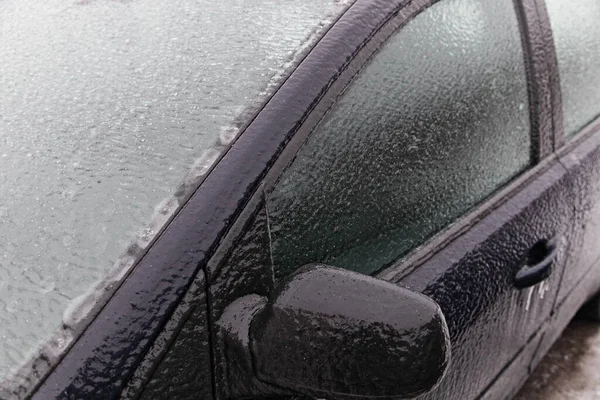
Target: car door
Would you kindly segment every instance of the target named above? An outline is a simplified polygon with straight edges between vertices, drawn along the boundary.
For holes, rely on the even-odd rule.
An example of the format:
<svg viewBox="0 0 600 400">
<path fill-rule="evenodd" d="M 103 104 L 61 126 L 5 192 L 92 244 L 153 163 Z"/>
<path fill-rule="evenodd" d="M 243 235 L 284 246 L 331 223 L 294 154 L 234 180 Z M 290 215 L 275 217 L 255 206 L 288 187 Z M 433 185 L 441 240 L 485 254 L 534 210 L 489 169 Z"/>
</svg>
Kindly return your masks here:
<svg viewBox="0 0 600 400">
<path fill-rule="evenodd" d="M 533 362 L 534 366 L 539 363 L 550 347 L 560 335 L 575 313 L 600 287 L 600 273 L 598 269 L 600 250 L 598 243 L 600 232 L 600 137 L 599 133 L 600 93 L 597 88 L 600 83 L 600 47 L 597 18 L 600 14 L 599 3 L 582 0 L 571 2 L 556 0 L 546 0 L 541 12 L 545 17 L 553 44 L 553 56 L 550 64 L 554 70 L 553 97 L 559 100 L 555 113 L 558 117 L 556 150 L 561 162 L 567 169 L 568 182 L 572 189 L 571 203 L 575 210 L 575 219 L 571 250 L 572 255 L 565 266 L 564 275 L 557 299 L 557 311 L 551 321 L 551 326 L 540 345 Z"/>
<path fill-rule="evenodd" d="M 596 20 L 600 13 L 600 5 L 593 1 L 566 2 L 558 0 L 545 0 L 556 51 L 557 72 L 561 83 L 556 89 L 562 101 L 563 125 L 560 133 L 562 147 L 557 149 L 562 162 L 569 171 L 569 179 L 575 188 L 573 202 L 577 210 L 579 238 L 580 242 L 576 257 L 569 261 L 559 295 L 559 301 L 563 302 L 574 288 L 597 263 L 600 256 L 600 248 L 598 244 L 600 229 L 600 186 L 598 176 L 600 169 L 598 135 L 598 117 L 600 113 L 600 92 L 597 88 L 600 83 L 600 42 L 597 37 L 600 32 Z M 569 8 L 569 13 L 564 12 Z"/>
<path fill-rule="evenodd" d="M 427 295 L 439 304 L 448 323 L 453 354 L 446 377 L 438 387 L 422 398 L 443 399 L 466 399 L 479 397 L 536 335 L 552 311 L 572 233 L 574 211 L 565 169 L 551 153 L 552 125 L 540 115 L 525 65 L 530 53 L 521 49 L 521 35 L 514 3 L 508 1 L 443 0 L 434 4 L 417 1 L 387 12 L 397 16 L 381 28 L 368 18 L 386 15 L 386 6 L 359 1 L 327 34 L 272 100 L 283 99 L 299 105 L 317 85 L 320 65 L 325 73 L 352 43 L 370 41 L 345 68 L 316 106 L 295 125 L 294 134 L 206 268 L 215 373 L 215 394 L 217 398 L 281 396 L 281 391 L 233 369 L 219 332 L 219 321 L 230 304 L 246 295 L 268 296 L 280 282 L 304 264 L 323 263 L 378 277 Z M 274 106 L 253 122 L 263 134 L 290 125 Z M 304 115 L 297 105 L 292 113 Z M 343 42 L 342 50 L 331 50 Z"/>
</svg>

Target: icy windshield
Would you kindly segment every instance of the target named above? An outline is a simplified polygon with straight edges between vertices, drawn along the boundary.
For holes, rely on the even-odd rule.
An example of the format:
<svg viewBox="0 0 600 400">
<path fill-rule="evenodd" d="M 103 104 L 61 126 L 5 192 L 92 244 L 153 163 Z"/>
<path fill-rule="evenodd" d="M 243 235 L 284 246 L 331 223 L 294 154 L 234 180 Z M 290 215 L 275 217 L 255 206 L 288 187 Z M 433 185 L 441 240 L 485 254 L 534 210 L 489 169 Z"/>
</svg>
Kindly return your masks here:
<svg viewBox="0 0 600 400">
<path fill-rule="evenodd" d="M 39 352 L 40 346 L 61 331 L 69 331 L 90 310 L 94 301 L 93 289 L 120 278 L 161 228 L 235 135 L 244 115 L 270 91 L 286 68 L 296 61 L 312 39 L 348 5 L 334 0 L 43 0 L 5 0 L 0 3 L 0 263 L 0 380 Z M 64 334 L 56 346 L 66 346 L 73 337 Z"/>
</svg>

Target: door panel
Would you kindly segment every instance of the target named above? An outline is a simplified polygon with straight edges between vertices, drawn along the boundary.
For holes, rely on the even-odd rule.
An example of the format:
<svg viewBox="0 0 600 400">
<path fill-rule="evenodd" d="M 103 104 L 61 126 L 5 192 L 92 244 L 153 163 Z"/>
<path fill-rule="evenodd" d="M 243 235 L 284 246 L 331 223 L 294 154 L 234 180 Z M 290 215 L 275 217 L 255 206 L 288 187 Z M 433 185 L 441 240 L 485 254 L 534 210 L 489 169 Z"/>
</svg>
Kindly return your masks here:
<svg viewBox="0 0 600 400">
<path fill-rule="evenodd" d="M 512 359 L 510 363 L 492 383 L 488 387 L 483 395 L 479 400 L 506 400 L 513 399 L 530 375 L 531 362 L 541 345 L 541 341 L 545 338 L 545 330 L 539 330 L 527 343 L 523 349 L 519 352 L 517 356 Z"/>
<path fill-rule="evenodd" d="M 210 362 L 210 348 L 208 312 L 206 297 L 206 284 L 202 271 L 196 278 L 165 328 L 158 337 L 121 395 L 120 399 L 140 399 L 144 400 L 165 399 L 190 400 L 194 399 L 213 400 L 212 386 L 213 376 L 212 366 Z"/>
<path fill-rule="evenodd" d="M 452 359 L 449 371 L 439 387 L 421 399 L 470 399 L 479 396 L 509 362 L 526 346 L 552 310 L 570 240 L 573 212 L 564 167 L 554 162 L 554 166 L 536 178 L 517 194 L 490 214 L 412 273 L 396 282 L 430 296 L 441 306 L 449 327 L 452 345 Z M 532 246 L 542 238 L 560 237 L 559 250 L 552 274 L 548 279 L 532 287 L 520 290 L 513 286 L 514 276 L 523 265 Z"/>
<path fill-rule="evenodd" d="M 563 303 L 576 286 L 586 275 L 600 257 L 600 166 L 600 138 L 599 134 L 600 96 L 600 26 L 597 21 L 600 16 L 600 3 L 594 0 L 545 0 L 556 53 L 556 60 L 560 81 L 560 93 L 564 123 L 564 136 L 570 140 L 563 149 L 558 149 L 562 164 L 568 169 L 568 179 L 573 188 L 571 201 L 576 211 L 577 222 L 573 245 L 573 255 L 566 267 L 563 281 L 558 299 L 559 303 Z"/>
<path fill-rule="evenodd" d="M 571 239 L 574 210 L 570 201 L 571 189 L 565 169 L 558 162 L 550 160 L 555 164 L 546 171 L 523 182 L 515 182 L 514 186 L 522 189 L 423 264 L 404 277 L 387 269 L 385 273 L 393 282 L 430 296 L 441 306 L 450 330 L 452 346 L 451 361 L 447 375 L 434 391 L 419 398 L 423 400 L 472 399 L 482 394 L 506 366 L 543 333 L 543 323 L 551 314 Z M 262 196 L 247 208 L 248 222 L 239 226 L 232 236 L 237 238 L 234 243 L 226 241 L 222 243 L 217 257 L 209 265 L 209 271 L 216 271 L 209 289 L 213 304 L 212 312 L 213 320 L 218 319 L 227 305 L 242 296 L 254 293 L 265 295 L 272 291 L 274 283 L 269 247 L 268 217 Z M 541 283 L 525 289 L 516 289 L 513 284 L 514 276 L 523 265 L 532 246 L 542 238 L 560 237 L 559 251 L 550 277 Z M 222 352 L 221 341 L 215 340 L 217 399 L 233 398 L 249 386 L 258 391 L 256 383 L 228 370 Z M 407 271 L 407 266 L 400 264 L 394 269 Z M 501 393 L 499 383 L 493 387 L 496 392 Z"/>
<path fill-rule="evenodd" d="M 580 133 L 583 140 L 574 146 L 572 145 L 562 151 L 564 155 L 560 158 L 562 163 L 568 170 L 568 180 L 573 189 L 569 200 L 575 209 L 576 225 L 573 246 L 573 257 L 570 258 L 566 268 L 558 299 L 559 303 L 563 303 L 573 289 L 598 262 L 600 257 L 600 125 L 598 120 L 584 132 Z"/>
</svg>

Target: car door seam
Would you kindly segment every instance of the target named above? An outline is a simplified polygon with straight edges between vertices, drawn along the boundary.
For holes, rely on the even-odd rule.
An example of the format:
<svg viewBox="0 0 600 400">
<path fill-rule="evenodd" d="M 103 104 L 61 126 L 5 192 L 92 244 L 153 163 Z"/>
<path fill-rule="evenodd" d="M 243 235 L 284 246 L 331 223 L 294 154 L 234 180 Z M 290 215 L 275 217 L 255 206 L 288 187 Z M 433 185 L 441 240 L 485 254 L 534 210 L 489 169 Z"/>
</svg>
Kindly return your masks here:
<svg viewBox="0 0 600 400">
<path fill-rule="evenodd" d="M 536 360 L 541 347 L 544 340 L 545 334 L 546 336 L 546 332 L 544 329 L 544 333 L 543 331 L 536 347 L 528 364 L 528 370 L 527 368 L 528 375 L 531 375 L 533 371 L 533 365 L 535 361 Z M 544 323 L 542 326 L 545 325 Z"/>
<path fill-rule="evenodd" d="M 494 385 L 503 375 L 505 371 L 511 367 L 511 366 L 523 352 L 527 349 L 528 345 L 540 335 L 540 340 L 543 338 L 543 334 L 540 334 L 542 328 L 538 328 L 527 340 L 523 346 L 519 349 L 511 359 L 506 362 L 499 371 L 492 379 L 489 383 L 475 398 L 477 400 L 481 400 L 489 391 Z M 536 347 L 536 351 L 539 346 L 541 342 Z M 531 360 L 528 366 L 528 371 L 530 366 Z M 542 327 L 544 324 L 542 322 Z"/>
<path fill-rule="evenodd" d="M 566 269 L 566 265 L 562 269 L 556 292 L 551 310 L 550 316 L 554 316 L 558 301 L 562 286 L 562 284 L 565 274 Z M 569 171 L 567 167 L 562 161 L 560 157 L 559 158 L 555 151 L 556 158 L 558 163 L 563 167 L 565 171 L 565 175 L 569 175 Z M 564 250 L 565 257 L 569 257 L 571 247 L 571 243 L 567 240 L 566 247 Z M 571 204 L 572 212 L 575 217 L 577 213 L 577 208 L 575 204 Z M 567 237 L 571 237 L 571 231 L 564 234 Z"/>
</svg>

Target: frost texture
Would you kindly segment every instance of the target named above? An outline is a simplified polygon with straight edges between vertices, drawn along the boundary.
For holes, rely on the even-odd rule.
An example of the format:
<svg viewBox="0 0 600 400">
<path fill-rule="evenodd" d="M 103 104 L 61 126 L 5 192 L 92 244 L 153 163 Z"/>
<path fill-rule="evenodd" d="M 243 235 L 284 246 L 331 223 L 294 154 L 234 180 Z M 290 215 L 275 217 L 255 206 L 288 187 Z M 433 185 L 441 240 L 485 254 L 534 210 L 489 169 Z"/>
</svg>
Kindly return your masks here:
<svg viewBox="0 0 600 400">
<path fill-rule="evenodd" d="M 558 0 L 547 0 L 547 6 L 553 31 L 553 36 L 556 47 L 561 85 L 561 98 L 563 105 L 565 134 L 569 136 L 573 135 L 587 124 L 600 115 L 600 50 L 600 25 L 597 21 L 600 17 L 600 3 L 596 0 L 578 0 L 574 1 Z"/>
<path fill-rule="evenodd" d="M 527 84 L 519 30 L 511 1 L 483 0 L 448 0 L 435 4 L 417 16 L 387 42 L 357 76 L 310 136 L 269 196 L 267 204 L 275 275 L 279 280 L 304 264 L 318 262 L 371 274 L 397 260 L 457 219 L 520 173 L 530 164 L 530 141 Z"/>
<path fill-rule="evenodd" d="M 314 0 L 267 0 L 262 2 L 190 0 L 113 1 L 99 0 L 58 1 L 9 0 L 0 3 L 0 251 L 0 380 L 19 364 L 37 365 L 29 356 L 52 337 L 62 337 L 56 329 L 63 325 L 66 333 L 97 307 L 95 303 L 124 277 L 141 251 L 149 244 L 238 133 L 239 128 L 271 91 L 318 30 L 346 8 L 345 2 Z"/>
</svg>

